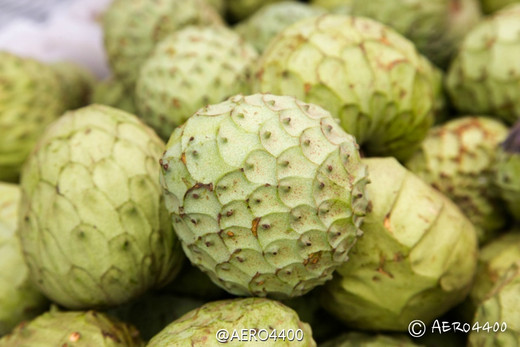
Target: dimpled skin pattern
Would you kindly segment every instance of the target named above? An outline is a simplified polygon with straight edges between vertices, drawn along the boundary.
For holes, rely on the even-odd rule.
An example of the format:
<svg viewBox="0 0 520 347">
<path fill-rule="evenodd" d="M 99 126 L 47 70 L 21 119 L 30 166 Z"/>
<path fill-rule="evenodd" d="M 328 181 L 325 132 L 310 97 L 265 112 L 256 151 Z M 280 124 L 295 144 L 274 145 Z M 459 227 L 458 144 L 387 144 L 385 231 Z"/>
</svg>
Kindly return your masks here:
<svg viewBox="0 0 520 347">
<path fill-rule="evenodd" d="M 34 282 L 52 300 L 68 308 L 85 308 L 118 305 L 140 295 L 148 289 L 165 284 L 176 274 L 182 262 L 182 252 L 163 204 L 157 163 L 164 148 L 163 141 L 133 115 L 107 106 L 92 105 L 73 112 L 69 112 L 51 125 L 43 135 L 24 168 L 21 179 L 22 196 L 20 216 L 20 233 L 23 251 Z"/>
<path fill-rule="evenodd" d="M 43 129 L 50 123 L 64 112 L 67 104 L 63 101 L 58 77 L 50 67 L 31 59 L 25 59 L 6 52 L 0 52 L 0 127 L 1 131 L 0 142 L 0 181 L 15 181 L 18 177 L 21 166 L 31 151 Z"/>
<path fill-rule="evenodd" d="M 499 121 L 488 117 L 466 116 L 448 122 L 431 130 L 419 149 L 406 164 L 407 168 L 454 201 L 477 228 L 480 242 L 484 242 L 503 227 L 506 219 L 501 204 L 498 200 L 498 192 L 493 187 L 493 167 L 499 145 L 507 136 L 507 127 Z"/>
<path fill-rule="evenodd" d="M 156 44 L 170 33 L 178 30 L 188 25 L 222 25 L 222 19 L 215 9 L 203 0 L 114 0 L 104 14 L 102 19 L 105 45 L 110 65 L 116 77 L 129 87 L 134 87 L 141 66 L 153 49 Z"/>
<path fill-rule="evenodd" d="M 142 347 L 144 344 L 139 337 L 139 332 L 132 326 L 114 319 L 104 314 L 93 311 L 81 312 L 62 312 L 51 310 L 30 322 L 19 325 L 12 333 L 0 340 L 0 346 L 5 347 L 11 346 L 26 347 L 68 346 L 73 347 Z"/>
<path fill-rule="evenodd" d="M 174 227 L 191 262 L 209 275 L 214 282 L 235 295 L 271 296 L 279 299 L 302 295 L 331 278 L 333 270 L 348 259 L 348 252 L 360 234 L 359 226 L 367 208 L 367 200 L 364 193 L 367 173 L 361 162 L 354 138 L 342 130 L 328 112 L 317 106 L 304 103 L 292 97 L 256 94 L 249 96 L 238 95 L 222 103 L 201 109 L 173 132 L 161 162 L 163 168 L 161 177 L 167 207 L 171 215 Z"/>
<path fill-rule="evenodd" d="M 282 95 L 290 95 L 325 108 L 340 119 L 342 128 L 354 136 L 368 155 L 393 156 L 403 159 L 412 153 L 425 136 L 433 121 L 434 94 L 433 77 L 434 70 L 430 63 L 419 55 L 412 43 L 390 28 L 368 19 L 337 15 L 324 15 L 297 22 L 283 31 L 273 40 L 260 59 L 253 90 Z"/>
<path fill-rule="evenodd" d="M 250 17 L 238 24 L 235 29 L 241 36 L 253 45 L 259 52 L 263 52 L 273 38 L 286 27 L 302 19 L 323 14 L 327 11 L 321 7 L 311 6 L 304 3 L 292 1 L 284 1 L 264 6 Z"/>
<path fill-rule="evenodd" d="M 481 14 L 479 0 L 394 0 L 390 1 L 384 0 L 353 0 L 352 15 L 368 17 L 388 25 L 412 41 L 420 52 L 429 58 L 432 62 L 441 67 L 446 68 L 465 35 L 481 18 Z"/>
<path fill-rule="evenodd" d="M 158 45 L 151 56 L 142 67 L 136 86 L 136 105 L 143 120 L 153 127 L 162 138 L 168 139 L 175 127 L 181 124 L 201 107 L 223 101 L 229 97 L 241 93 L 248 94 L 250 87 L 250 77 L 252 73 L 253 65 L 258 56 L 254 48 L 242 40 L 238 34 L 225 27 L 198 27 L 190 26 L 167 37 Z"/>
<path fill-rule="evenodd" d="M 169 325 L 153 338 L 147 347 L 188 346 L 220 346 L 215 337 L 218 329 L 226 329 L 231 335 L 235 329 L 241 334 L 241 329 L 247 329 L 248 336 L 251 329 L 256 329 L 259 334 L 255 345 L 255 340 L 238 342 L 237 338 L 227 341 L 233 346 L 267 345 L 272 346 L 292 346 L 313 347 L 317 345 L 312 337 L 312 332 L 310 327 L 307 323 L 301 322 L 295 311 L 279 302 L 263 298 L 248 298 L 244 299 L 234 299 L 211 302 L 191 311 Z M 276 330 L 277 335 L 284 329 L 286 333 L 286 339 L 267 339 L 265 338 Z M 304 339 L 298 340 L 293 335 L 287 335 L 289 330 L 295 332 L 300 329 Z M 264 328 L 266 332 L 259 333 Z"/>
<path fill-rule="evenodd" d="M 485 19 L 472 29 L 466 36 L 458 52 L 448 71 L 446 78 L 446 89 L 456 109 L 462 113 L 493 115 L 511 124 L 520 118 L 520 4 L 505 9 Z"/>
</svg>

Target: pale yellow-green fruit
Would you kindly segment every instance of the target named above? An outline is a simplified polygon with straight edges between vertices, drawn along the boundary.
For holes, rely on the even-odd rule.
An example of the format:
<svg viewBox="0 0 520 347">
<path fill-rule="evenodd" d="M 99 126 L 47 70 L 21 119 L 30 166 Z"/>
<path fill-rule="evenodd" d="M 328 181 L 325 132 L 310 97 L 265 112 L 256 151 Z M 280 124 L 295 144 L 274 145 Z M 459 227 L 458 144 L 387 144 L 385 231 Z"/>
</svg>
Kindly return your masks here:
<svg viewBox="0 0 520 347">
<path fill-rule="evenodd" d="M 65 114 L 47 128 L 24 167 L 21 180 L 20 236 L 23 250 L 33 281 L 49 298 L 63 306 L 74 309 L 113 306 L 126 302 L 143 294 L 147 290 L 165 285 L 176 275 L 182 263 L 183 255 L 166 211 L 159 182 L 159 159 L 164 150 L 164 144 L 154 132 L 133 115 L 107 106 L 91 105 Z"/>
</svg>

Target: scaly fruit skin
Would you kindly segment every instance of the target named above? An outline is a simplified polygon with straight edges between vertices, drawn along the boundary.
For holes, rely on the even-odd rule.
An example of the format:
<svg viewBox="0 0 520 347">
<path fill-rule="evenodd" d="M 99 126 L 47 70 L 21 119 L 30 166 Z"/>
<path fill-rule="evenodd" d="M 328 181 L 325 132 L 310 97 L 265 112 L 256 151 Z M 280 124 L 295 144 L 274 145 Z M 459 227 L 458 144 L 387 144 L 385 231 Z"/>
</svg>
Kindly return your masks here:
<svg viewBox="0 0 520 347">
<path fill-rule="evenodd" d="M 215 9 L 203 0 L 114 0 L 103 16 L 104 41 L 108 56 L 109 62 L 116 77 L 129 88 L 134 88 L 140 67 L 152 51 L 155 45 L 169 34 L 189 25 L 222 25 L 222 19 Z"/>
<path fill-rule="evenodd" d="M 497 283 L 492 291 L 478 308 L 473 323 L 473 327 L 477 323 L 481 327 L 480 331 L 471 331 L 469 335 L 468 347 L 520 346 L 520 317 L 518 313 L 520 310 L 520 262 L 516 261 L 505 273 Z M 488 330 L 482 330 L 483 327 Z"/>
<path fill-rule="evenodd" d="M 412 43 L 390 28 L 369 19 L 337 15 L 325 15 L 300 21 L 285 29 L 272 42 L 260 59 L 253 90 L 282 95 L 292 95 L 302 100 L 322 106 L 340 119 L 343 129 L 355 136 L 368 155 L 390 155 L 403 159 L 412 154 L 425 136 L 434 119 L 433 113 L 435 98 L 433 68 L 428 61 L 418 54 Z"/>
<path fill-rule="evenodd" d="M 20 216 L 20 235 L 25 256 L 33 280 L 48 297 L 67 308 L 86 308 L 118 305 L 142 294 L 150 288 L 164 285 L 175 276 L 182 263 L 182 252 L 163 204 L 159 179 L 159 167 L 157 163 L 164 149 L 164 143 L 133 115 L 113 108 L 99 105 L 92 105 L 73 112 L 68 112 L 50 126 L 41 138 L 23 169 L 21 180 L 22 196 Z"/>
<path fill-rule="evenodd" d="M 20 347 L 42 347 L 55 346 L 88 347 L 94 346 L 105 347 L 142 347 L 144 344 L 139 337 L 139 333 L 133 326 L 119 321 L 111 317 L 101 313 L 93 311 L 79 312 L 60 312 L 55 310 L 51 310 L 30 322 L 20 324 L 11 334 L 6 336 L 0 340 L 0 346 L 3 347 L 15 346 Z"/>
<path fill-rule="evenodd" d="M 422 346 L 414 343 L 407 336 L 377 335 L 373 335 L 357 332 L 352 332 L 343 334 L 334 339 L 321 344 L 320 347 L 418 347 Z"/>
<path fill-rule="evenodd" d="M 30 281 L 29 272 L 24 260 L 16 230 L 17 228 L 18 206 L 20 199 L 21 192 L 17 185 L 4 183 L 0 183 L 0 336 L 6 334 L 19 323 L 24 320 L 30 319 L 42 312 L 45 309 L 47 301 L 44 297 Z"/>
<path fill-rule="evenodd" d="M 518 122 L 511 130 L 506 140 L 499 146 L 494 167 L 494 182 L 502 199 L 506 202 L 506 205 L 510 213 L 517 221 L 520 220 L 520 134 L 520 122 Z"/>
<path fill-rule="evenodd" d="M 256 48 L 259 53 L 263 52 L 273 38 L 285 28 L 301 19 L 320 15 L 325 13 L 326 11 L 320 7 L 310 6 L 304 3 L 292 1 L 283 1 L 264 6 L 250 17 L 235 26 L 235 30 L 247 41 L 251 43 Z"/>
<path fill-rule="evenodd" d="M 262 7 L 266 6 L 269 4 L 279 2 L 283 0 L 226 0 L 226 7 L 229 15 L 233 19 L 237 21 L 245 19 L 253 14 Z"/>
<path fill-rule="evenodd" d="M 74 63 L 68 62 L 60 62 L 50 65 L 50 66 L 58 76 L 66 104 L 67 104 L 67 109 L 72 110 L 85 106 L 89 103 L 93 87 L 95 83 L 95 78 L 91 72 L 80 66 Z"/>
<path fill-rule="evenodd" d="M 520 5 L 513 5 L 483 20 L 467 34 L 457 55 L 450 66 L 446 79 L 447 91 L 453 104 L 460 113 L 485 114 L 493 115 L 512 125 L 520 117 L 520 34 Z"/>
<path fill-rule="evenodd" d="M 484 243 L 503 227 L 506 220 L 504 211 L 498 197 L 498 193 L 493 186 L 493 172 L 496 154 L 499 145 L 507 136 L 507 127 L 500 122 L 491 118 L 480 116 L 468 116 L 452 120 L 431 130 L 419 149 L 406 164 L 407 168 L 454 201 L 476 227 L 480 244 Z"/>
<path fill-rule="evenodd" d="M 453 202 L 408 171 L 393 158 L 375 158 L 362 160 L 368 165 L 370 183 L 367 187 L 367 193 L 373 208 L 366 216 L 362 227 L 364 233 L 351 250 L 349 261 L 336 270 L 333 280 L 326 283 L 322 303 L 325 308 L 342 320 L 350 327 L 366 330 L 406 331 L 410 322 L 418 318 L 427 324 L 463 300 L 470 289 L 475 272 L 477 259 L 477 241 L 474 227 Z"/>
<path fill-rule="evenodd" d="M 218 301 L 209 303 L 197 309 L 191 311 L 169 325 L 151 340 L 147 347 L 202 346 L 218 346 L 222 344 L 215 337 L 218 330 L 225 329 L 230 333 L 228 341 L 232 346 L 248 346 L 262 344 L 270 346 L 291 346 L 296 345 L 304 347 L 317 346 L 312 337 L 312 332 L 308 324 L 301 321 L 295 311 L 276 301 L 263 298 L 247 298 Z M 277 335 L 283 330 L 287 333 L 290 329 L 294 332 L 300 329 L 304 339 L 298 340 L 292 336 L 276 340 L 265 337 L 275 331 Z M 257 329 L 258 335 L 249 342 L 245 341 L 239 341 L 237 337 L 232 338 L 233 330 L 242 333 L 242 329 L 247 330 L 247 337 L 250 333 L 250 329 Z"/>
<path fill-rule="evenodd" d="M 390 26 L 413 42 L 419 51 L 429 58 L 432 62 L 441 67 L 447 67 L 450 60 L 465 36 L 480 20 L 481 14 L 479 0 L 395 0 L 391 1 L 383 0 L 353 0 L 352 9 L 352 15 L 372 18 Z"/>
<path fill-rule="evenodd" d="M 112 77 L 96 83 L 92 92 L 91 99 L 91 103 L 96 104 L 100 104 L 114 107 L 133 114 L 137 114 L 137 112 L 134 101 L 134 90 L 126 88 L 124 84 L 119 81 L 116 78 Z"/>
<path fill-rule="evenodd" d="M 62 91 L 58 77 L 49 66 L 31 59 L 19 57 L 7 52 L 0 52 L 0 127 L 1 131 L 0 142 L 0 181 L 16 181 L 21 167 L 41 133 L 49 123 L 60 116 L 66 110 L 66 105 L 61 95 Z"/>
<path fill-rule="evenodd" d="M 176 231 L 191 262 L 210 276 L 215 283 L 235 295 L 271 296 L 280 299 L 302 295 L 331 278 L 334 270 L 348 259 L 348 252 L 361 233 L 359 227 L 368 204 L 364 193 L 367 180 L 366 168 L 361 162 L 354 138 L 342 130 L 328 112 L 315 105 L 304 103 L 292 97 L 266 94 L 257 94 L 249 96 L 237 95 L 224 102 L 201 109 L 173 132 L 161 162 L 163 166 L 161 180 L 164 189 L 165 201 Z"/>
<path fill-rule="evenodd" d="M 223 101 L 229 97 L 241 93 L 247 94 L 250 89 L 250 78 L 254 64 L 258 57 L 254 48 L 243 40 L 238 34 L 223 26 L 219 27 L 197 27 L 191 26 L 170 35 L 158 44 L 153 53 L 142 67 L 136 86 L 136 105 L 143 120 L 153 127 L 162 138 L 168 139 L 175 127 L 181 124 L 201 107 Z"/>
<path fill-rule="evenodd" d="M 474 284 L 469 295 L 470 304 L 476 307 L 483 302 L 486 297 L 492 290 L 499 280 L 514 263 L 520 259 L 520 230 L 513 230 L 486 244 L 480 251 L 477 271 Z"/>
<path fill-rule="evenodd" d="M 507 6 L 512 4 L 519 3 L 520 1 L 518 0 L 480 0 L 483 11 L 488 14 L 491 13 L 495 12 Z"/>
</svg>

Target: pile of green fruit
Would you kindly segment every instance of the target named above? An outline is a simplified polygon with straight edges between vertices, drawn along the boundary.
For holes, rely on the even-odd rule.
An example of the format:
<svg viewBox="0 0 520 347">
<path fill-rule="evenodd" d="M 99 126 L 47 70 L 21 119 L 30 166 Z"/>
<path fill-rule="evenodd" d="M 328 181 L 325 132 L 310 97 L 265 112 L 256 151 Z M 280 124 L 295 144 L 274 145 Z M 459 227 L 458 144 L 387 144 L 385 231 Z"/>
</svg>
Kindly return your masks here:
<svg viewBox="0 0 520 347">
<path fill-rule="evenodd" d="M 520 72 L 520 1 L 490 0 L 328 0 L 313 1 L 207 0 L 114 0 L 101 18 L 112 76 L 102 82 L 71 62 L 50 64 L 0 51 L 0 346 L 218 346 L 224 343 L 234 346 L 520 346 Z M 431 327 L 438 321 L 471 325 L 470 331 L 441 334 Z M 426 325 L 425 336 L 417 337 L 409 325 L 420 320 Z"/>
</svg>

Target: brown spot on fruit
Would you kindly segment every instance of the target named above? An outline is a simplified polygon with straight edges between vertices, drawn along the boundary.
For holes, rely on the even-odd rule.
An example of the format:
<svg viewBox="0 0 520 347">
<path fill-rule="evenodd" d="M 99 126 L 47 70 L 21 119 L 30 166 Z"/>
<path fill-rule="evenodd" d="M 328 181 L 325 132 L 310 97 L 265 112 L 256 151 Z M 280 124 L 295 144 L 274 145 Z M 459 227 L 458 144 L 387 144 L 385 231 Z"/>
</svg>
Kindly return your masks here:
<svg viewBox="0 0 520 347">
<path fill-rule="evenodd" d="M 80 341 L 79 340 L 81 336 L 79 332 L 74 332 L 69 335 L 69 341 L 74 342 Z"/>
<path fill-rule="evenodd" d="M 257 237 L 258 237 L 257 232 L 258 226 L 261 218 L 259 216 L 252 221 L 252 225 L 251 230 L 254 236 Z"/>
</svg>

